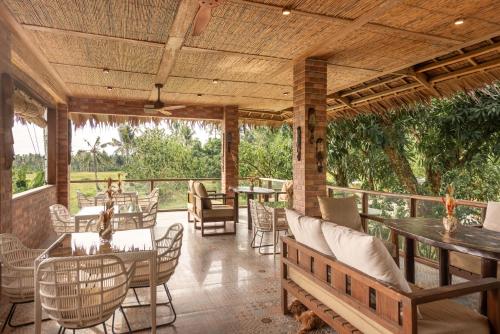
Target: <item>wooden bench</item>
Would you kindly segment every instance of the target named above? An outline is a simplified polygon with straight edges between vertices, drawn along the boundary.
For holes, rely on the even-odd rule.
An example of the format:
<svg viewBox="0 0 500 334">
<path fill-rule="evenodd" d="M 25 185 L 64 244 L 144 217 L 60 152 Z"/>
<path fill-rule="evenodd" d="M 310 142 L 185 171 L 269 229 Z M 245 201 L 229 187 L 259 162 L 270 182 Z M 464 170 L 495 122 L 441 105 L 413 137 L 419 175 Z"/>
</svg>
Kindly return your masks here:
<svg viewBox="0 0 500 334">
<path fill-rule="evenodd" d="M 426 290 L 416 289 L 411 294 L 400 291 L 338 261 L 332 257 L 323 254 L 295 241 L 292 237 L 282 237 L 281 273 L 282 309 L 284 314 L 288 313 L 288 294 L 293 295 L 340 334 L 345 333 L 472 333 L 476 334 L 487 333 L 500 333 L 500 281 L 493 278 L 479 279 L 464 283 Z M 486 317 L 450 299 L 487 290 L 488 300 L 488 313 Z M 418 319 L 417 305 L 423 317 L 422 321 Z"/>
</svg>

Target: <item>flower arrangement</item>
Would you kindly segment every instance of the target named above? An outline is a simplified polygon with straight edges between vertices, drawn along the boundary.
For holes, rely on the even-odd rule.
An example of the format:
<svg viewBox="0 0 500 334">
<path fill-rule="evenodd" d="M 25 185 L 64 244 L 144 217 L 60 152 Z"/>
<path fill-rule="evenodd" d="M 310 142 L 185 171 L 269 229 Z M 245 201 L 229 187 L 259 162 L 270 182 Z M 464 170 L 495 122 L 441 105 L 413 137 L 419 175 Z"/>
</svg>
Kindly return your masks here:
<svg viewBox="0 0 500 334">
<path fill-rule="evenodd" d="M 97 224 L 97 228 L 99 235 L 103 240 L 107 240 L 108 241 L 111 239 L 112 235 L 112 227 L 111 220 L 113 213 L 113 206 L 110 207 L 112 208 L 109 208 L 102 212 L 101 213 L 98 220 Z"/>
<path fill-rule="evenodd" d="M 443 223 L 444 227 L 447 232 L 454 232 L 458 227 L 458 221 L 455 215 L 455 210 L 457 205 L 454 196 L 454 188 L 452 184 L 448 185 L 445 197 L 442 198 L 442 201 L 445 206 L 446 211 L 447 215 L 443 219 Z"/>
<path fill-rule="evenodd" d="M 258 182 L 259 178 L 255 176 L 251 176 L 249 179 L 250 184 L 250 188 L 253 189 L 254 187 Z"/>
</svg>

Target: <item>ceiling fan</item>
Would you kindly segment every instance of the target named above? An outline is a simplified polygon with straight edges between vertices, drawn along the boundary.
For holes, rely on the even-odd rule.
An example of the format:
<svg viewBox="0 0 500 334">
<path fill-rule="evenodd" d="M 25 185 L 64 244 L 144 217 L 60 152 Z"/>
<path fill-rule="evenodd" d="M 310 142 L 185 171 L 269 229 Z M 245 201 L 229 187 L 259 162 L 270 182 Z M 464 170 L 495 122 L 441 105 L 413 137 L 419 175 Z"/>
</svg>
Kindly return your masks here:
<svg viewBox="0 0 500 334">
<path fill-rule="evenodd" d="M 157 112 L 159 112 L 167 116 L 173 115 L 170 111 L 174 110 L 183 109 L 187 107 L 184 105 L 175 105 L 165 106 L 165 105 L 161 100 L 160 93 L 161 95 L 161 88 L 163 88 L 163 84 L 158 83 L 154 85 L 156 87 L 158 91 L 158 95 L 157 100 L 153 103 L 155 104 L 148 104 L 144 105 L 144 112 L 147 114 L 154 114 Z"/>
<path fill-rule="evenodd" d="M 199 8 L 194 20 L 192 35 L 197 36 L 201 35 L 208 25 L 212 16 L 212 9 L 220 5 L 224 0 L 199 0 Z"/>
</svg>

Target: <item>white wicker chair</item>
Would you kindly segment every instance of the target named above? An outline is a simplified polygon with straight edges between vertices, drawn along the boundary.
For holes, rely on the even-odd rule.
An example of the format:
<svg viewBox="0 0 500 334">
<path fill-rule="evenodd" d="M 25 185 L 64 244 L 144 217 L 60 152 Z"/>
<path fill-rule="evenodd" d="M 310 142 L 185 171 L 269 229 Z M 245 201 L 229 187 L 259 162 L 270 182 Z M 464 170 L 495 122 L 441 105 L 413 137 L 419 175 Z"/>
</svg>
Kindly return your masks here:
<svg viewBox="0 0 500 334">
<path fill-rule="evenodd" d="M 126 296 L 130 283 L 135 271 L 135 266 L 133 262 L 127 269 L 122 259 L 115 255 L 94 255 L 89 256 L 50 258 L 40 263 L 38 271 L 38 278 L 40 286 L 39 291 L 42 308 L 50 318 L 56 321 L 63 331 L 67 329 L 80 329 L 93 327 L 97 325 L 102 324 L 106 333 L 105 323 L 121 305 Z M 124 312 L 125 318 L 130 332 L 130 326 Z"/>
<path fill-rule="evenodd" d="M 288 229 L 288 225 L 286 221 L 286 217 L 276 217 L 277 224 L 276 225 L 273 237 L 273 244 L 262 244 L 264 233 L 273 233 L 273 219 L 274 221 L 273 213 L 269 210 L 261 203 L 255 200 L 250 200 L 250 211 L 254 228 L 254 233 L 251 245 L 252 248 L 259 248 L 259 254 L 266 255 L 274 254 L 274 252 L 263 252 L 262 249 L 266 247 L 273 247 L 278 243 L 279 239 L 279 235 L 281 231 L 285 231 L 287 233 Z M 255 244 L 256 238 L 260 233 L 260 242 L 258 246 Z"/>
<path fill-rule="evenodd" d="M 150 202 L 150 203 L 143 214 L 142 220 L 143 228 L 148 228 L 153 227 L 156 225 L 158 206 L 158 202 Z"/>
<path fill-rule="evenodd" d="M 71 233 L 75 232 L 75 222 L 74 217 L 71 216 L 68 210 L 64 205 L 58 204 L 54 204 L 49 207 L 50 215 L 53 228 L 57 235 L 61 235 L 65 233 Z"/>
<path fill-rule="evenodd" d="M 147 209 L 151 203 L 158 203 L 159 195 L 159 188 L 155 188 L 147 195 L 138 197 L 138 203 L 143 211 L 147 211 Z"/>
<path fill-rule="evenodd" d="M 96 201 L 95 198 L 87 196 L 79 191 L 76 192 L 77 196 L 77 200 L 78 206 L 80 209 L 84 207 L 94 206 L 96 205 Z"/>
<path fill-rule="evenodd" d="M 173 274 L 178 264 L 181 252 L 183 232 L 184 228 L 181 224 L 177 224 L 171 225 L 163 236 L 156 240 L 157 253 L 157 285 L 163 285 L 168 301 L 162 304 L 157 303 L 157 306 L 168 306 L 172 311 L 173 318 L 166 323 L 157 325 L 157 327 L 172 325 L 176 319 L 176 313 L 172 301 L 172 297 L 168 288 L 167 283 Z M 140 300 L 135 289 L 150 287 L 149 280 L 149 263 L 146 261 L 136 263 L 136 270 L 130 286 L 133 290 L 138 304 L 123 306 L 123 309 L 130 308 L 151 306 L 147 304 L 141 304 Z M 150 327 L 134 329 L 134 332 L 150 329 Z M 115 333 L 114 328 L 114 316 L 113 319 L 113 333 Z"/>
<path fill-rule="evenodd" d="M 128 193 L 123 193 L 114 195 L 114 197 L 113 197 L 115 205 L 122 205 L 137 204 L 138 200 L 137 193 L 133 192 L 126 192 Z"/>
<path fill-rule="evenodd" d="M 18 324 L 13 324 L 12 322 L 17 305 L 27 303 L 33 302 L 34 298 L 34 260 L 41 255 L 44 250 L 40 249 L 30 249 L 24 246 L 16 236 L 9 234 L 0 234 L 0 250 L 1 274 L 1 289 L 2 293 L 12 305 L 7 317 L 4 322 L 0 333 L 4 331 L 7 325 L 14 328 L 33 324 L 33 322 Z"/>
</svg>

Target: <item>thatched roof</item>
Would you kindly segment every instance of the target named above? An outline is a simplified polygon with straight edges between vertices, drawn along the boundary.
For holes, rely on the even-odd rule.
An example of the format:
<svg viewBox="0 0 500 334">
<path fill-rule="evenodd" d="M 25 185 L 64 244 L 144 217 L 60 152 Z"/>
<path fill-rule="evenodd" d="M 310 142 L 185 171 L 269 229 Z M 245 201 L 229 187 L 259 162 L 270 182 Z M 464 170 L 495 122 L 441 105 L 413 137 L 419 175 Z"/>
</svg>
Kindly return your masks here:
<svg viewBox="0 0 500 334">
<path fill-rule="evenodd" d="M 23 123 L 27 122 L 35 124 L 41 127 L 46 127 L 47 123 L 45 117 L 46 109 L 39 103 L 33 99 L 20 89 L 15 89 L 13 102 L 14 108 L 14 114 L 17 120 Z"/>
<path fill-rule="evenodd" d="M 360 112 L 376 112 L 409 103 L 449 94 L 457 90 L 475 88 L 499 78 L 500 23 L 498 16 L 499 2 L 494 0 L 474 1 L 434 0 L 397 1 L 389 0 L 310 0 L 300 1 L 278 0 L 227 0 L 212 11 L 212 17 L 205 31 L 199 36 L 192 35 L 192 22 L 198 8 L 198 0 L 115 1 L 111 6 L 109 0 L 83 1 L 47 0 L 4 0 L 6 5 L 15 19 L 38 48 L 53 70 L 39 70 L 41 78 L 51 85 L 50 74 L 55 72 L 71 97 L 143 101 L 155 99 L 154 82 L 163 82 L 162 99 L 169 104 L 204 105 L 239 105 L 243 122 L 251 124 L 279 124 L 289 120 L 292 103 L 292 68 L 294 62 L 305 57 L 316 57 L 328 60 L 328 101 L 330 118 L 350 116 Z M 113 124 L 126 120 L 135 124 L 154 119 L 143 116 L 72 115 L 80 125 L 84 119 Z M 28 71 L 29 61 L 20 56 L 24 49 L 13 39 L 13 58 L 20 69 Z M 283 7 L 291 8 L 291 15 L 282 16 Z M 454 21 L 460 17 L 466 19 L 463 25 L 455 25 Z"/>
</svg>

